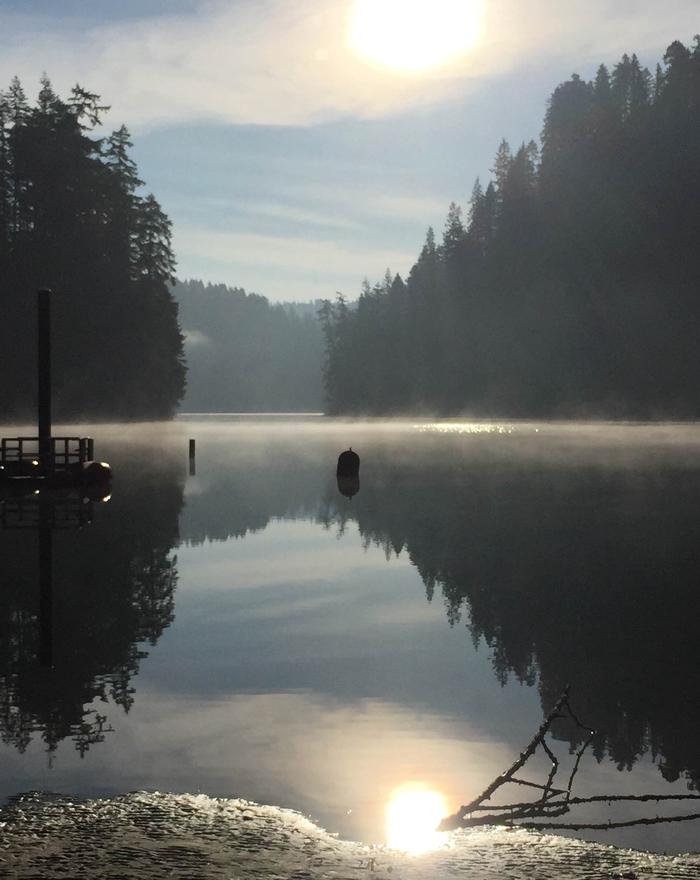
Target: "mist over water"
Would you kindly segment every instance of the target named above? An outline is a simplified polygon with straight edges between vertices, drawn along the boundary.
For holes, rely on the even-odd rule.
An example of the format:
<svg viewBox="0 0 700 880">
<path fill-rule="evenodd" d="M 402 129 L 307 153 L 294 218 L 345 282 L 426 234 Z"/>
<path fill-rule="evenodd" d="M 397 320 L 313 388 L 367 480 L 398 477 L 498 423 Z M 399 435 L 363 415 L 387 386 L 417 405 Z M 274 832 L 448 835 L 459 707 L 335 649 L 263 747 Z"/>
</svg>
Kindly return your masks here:
<svg viewBox="0 0 700 880">
<path fill-rule="evenodd" d="M 97 457 L 111 462 L 115 472 L 112 499 L 95 510 L 91 526 L 54 537 L 55 667 L 49 678 L 36 664 L 36 536 L 0 530 L 4 568 L 0 619 L 5 633 L 0 680 L 3 707 L 0 797 L 32 788 L 95 796 L 142 788 L 238 797 L 299 809 L 345 836 L 376 843 L 384 839 L 384 810 L 394 788 L 413 781 L 441 792 L 452 811 L 473 797 L 515 759 L 567 682 L 577 713 L 598 731 L 576 782 L 578 794 L 684 792 L 700 783 L 697 705 L 687 697 L 700 689 L 695 651 L 700 530 L 695 510 L 700 482 L 700 428 L 696 425 L 434 421 L 348 421 L 226 416 L 182 417 L 172 424 L 90 425 L 77 432 L 95 436 Z M 668 852 L 698 849 L 698 828 L 690 824 L 593 836 L 605 841 Z M 349 445 L 361 456 L 360 489 L 350 500 L 338 492 L 334 462 Z M 563 763 L 581 733 L 563 721 L 553 732 Z M 95 711 L 105 716 L 104 733 L 79 754 L 86 723 L 95 734 Z M 196 475 L 188 476 L 187 439 L 197 441 Z"/>
</svg>

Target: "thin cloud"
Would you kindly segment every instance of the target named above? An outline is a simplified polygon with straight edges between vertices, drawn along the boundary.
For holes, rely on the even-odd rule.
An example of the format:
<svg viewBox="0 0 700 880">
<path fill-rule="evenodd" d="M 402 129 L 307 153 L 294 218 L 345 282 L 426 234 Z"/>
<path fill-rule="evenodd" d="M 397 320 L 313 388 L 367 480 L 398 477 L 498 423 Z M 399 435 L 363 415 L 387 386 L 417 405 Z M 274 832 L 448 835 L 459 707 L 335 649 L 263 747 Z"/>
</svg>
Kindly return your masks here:
<svg viewBox="0 0 700 880">
<path fill-rule="evenodd" d="M 266 202 L 257 202 L 253 201 L 247 205 L 243 203 L 241 210 L 255 216 L 301 226 L 323 229 L 339 229 L 349 231 L 358 231 L 362 229 L 362 224 L 357 220 L 352 220 L 346 215 L 312 210 L 300 204 L 283 203 L 278 201 Z"/>
<path fill-rule="evenodd" d="M 179 226 L 175 231 L 175 246 L 182 260 L 195 257 L 242 266 L 249 265 L 257 266 L 262 264 L 282 268 L 293 274 L 302 271 L 316 273 L 325 267 L 332 267 L 333 273 L 355 276 L 361 281 L 367 266 L 396 267 L 396 271 L 405 271 L 415 260 L 415 254 L 380 247 L 370 248 L 355 242 L 311 239 L 307 237 L 263 235 L 221 231 L 197 227 Z"/>
<path fill-rule="evenodd" d="M 468 93 L 488 78 L 566 55 L 580 65 L 588 59 L 613 60 L 622 50 L 655 51 L 674 38 L 690 39 L 696 30 L 697 4 L 688 0 L 672 0 L 664 4 L 580 0 L 567 4 L 565 12 L 557 0 L 535 0 L 526 4 L 512 0 L 493 0 L 486 4 L 481 44 L 455 64 L 430 75 L 406 76 L 375 69 L 358 59 L 347 46 L 348 21 L 353 9 L 351 0 L 330 4 L 324 0 L 244 0 L 240 2 L 202 2 L 194 12 L 146 16 L 97 25 L 46 17 L 0 13 L 0 27 L 6 40 L 0 70 L 5 82 L 18 73 L 28 86 L 46 69 L 61 92 L 78 80 L 113 103 L 113 123 L 124 121 L 135 127 L 174 125 L 203 120 L 242 124 L 306 125 L 336 118 L 374 118 Z"/>
<path fill-rule="evenodd" d="M 315 216 L 327 218 L 335 217 L 335 222 L 328 225 L 349 225 L 355 228 L 363 228 L 369 221 L 401 218 L 429 223 L 434 218 L 442 218 L 446 215 L 450 198 L 440 199 L 429 193 L 416 192 L 415 184 L 410 184 L 411 194 L 406 194 L 404 190 L 410 186 L 402 177 L 393 182 L 393 189 L 383 188 L 374 182 L 372 186 L 356 184 L 350 187 L 309 184 L 298 185 L 281 183 L 277 190 L 284 194 L 288 202 L 287 207 L 291 212 L 288 219 L 297 219 L 297 210 L 302 217 L 310 200 L 324 208 Z"/>
<path fill-rule="evenodd" d="M 368 187 L 345 188 L 322 186 L 287 187 L 283 183 L 275 190 L 285 198 L 264 197 L 260 202 L 252 197 L 197 197 L 196 202 L 203 215 L 208 211 L 230 211 L 233 203 L 236 207 L 236 216 L 226 219 L 239 225 L 246 225 L 254 218 L 277 221 L 291 228 L 312 228 L 327 234 L 330 229 L 337 238 L 336 230 L 358 233 L 367 229 L 369 224 L 390 219 L 394 222 L 398 219 L 412 223 L 418 221 L 427 225 L 441 222 L 447 212 L 450 198 L 441 199 L 428 195 L 404 195 L 399 192 L 377 192 Z M 190 198 L 186 203 L 190 208 L 193 202 Z"/>
</svg>

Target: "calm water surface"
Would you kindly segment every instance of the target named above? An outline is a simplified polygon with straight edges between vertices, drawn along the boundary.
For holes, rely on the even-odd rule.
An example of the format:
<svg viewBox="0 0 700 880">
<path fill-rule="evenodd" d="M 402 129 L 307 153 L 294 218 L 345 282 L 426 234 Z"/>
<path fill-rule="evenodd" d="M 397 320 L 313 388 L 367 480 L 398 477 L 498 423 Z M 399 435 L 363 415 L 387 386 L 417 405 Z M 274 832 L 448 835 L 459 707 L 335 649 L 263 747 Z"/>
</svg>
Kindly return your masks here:
<svg viewBox="0 0 700 880">
<path fill-rule="evenodd" d="M 385 811 L 395 789 L 414 784 L 441 793 L 450 812 L 475 796 L 515 760 L 567 683 L 578 715 L 598 732 L 576 778 L 576 794 L 683 793 L 700 784 L 700 675 L 697 661 L 700 553 L 700 426 L 471 425 L 455 423 L 341 423 L 322 419 L 189 417 L 166 426 L 92 426 L 98 453 L 116 470 L 111 500 L 91 505 L 63 501 L 68 528 L 52 531 L 53 669 L 40 667 L 38 538 L 29 504 L 5 499 L 0 537 L 0 800 L 30 788 L 96 797 L 140 788 L 244 798 L 299 809 L 333 831 L 368 843 L 386 840 Z M 588 835 L 606 842 L 671 852 L 700 849 L 700 822 Z M 340 494 L 335 478 L 336 454 L 351 444 L 362 456 L 361 486 L 352 499 Z M 564 721 L 554 731 L 553 746 L 567 769 L 582 732 Z M 594 822 L 639 814 L 630 806 L 578 814 Z M 197 475 L 188 474 L 187 438 L 197 438 Z M 543 780 L 546 765 L 534 761 L 525 778 Z"/>
</svg>

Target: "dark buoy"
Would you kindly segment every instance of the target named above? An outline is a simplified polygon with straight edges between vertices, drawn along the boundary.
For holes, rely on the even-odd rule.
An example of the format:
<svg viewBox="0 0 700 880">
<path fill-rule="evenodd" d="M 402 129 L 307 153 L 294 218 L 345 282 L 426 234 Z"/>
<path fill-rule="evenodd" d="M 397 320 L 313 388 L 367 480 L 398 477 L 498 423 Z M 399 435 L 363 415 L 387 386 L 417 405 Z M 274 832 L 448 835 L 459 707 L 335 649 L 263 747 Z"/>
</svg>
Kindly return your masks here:
<svg viewBox="0 0 700 880">
<path fill-rule="evenodd" d="M 350 448 L 348 450 L 341 453 L 338 459 L 336 474 L 338 478 L 359 478 L 360 460 L 359 455 Z"/>
<path fill-rule="evenodd" d="M 337 476 L 337 484 L 339 492 L 344 496 L 350 499 L 356 495 L 359 491 L 360 485 L 359 477 L 347 477 Z"/>
<path fill-rule="evenodd" d="M 110 482 L 112 478 L 112 471 L 110 466 L 107 462 L 89 461 L 83 463 L 80 473 L 81 480 L 83 484 L 106 484 Z"/>
</svg>

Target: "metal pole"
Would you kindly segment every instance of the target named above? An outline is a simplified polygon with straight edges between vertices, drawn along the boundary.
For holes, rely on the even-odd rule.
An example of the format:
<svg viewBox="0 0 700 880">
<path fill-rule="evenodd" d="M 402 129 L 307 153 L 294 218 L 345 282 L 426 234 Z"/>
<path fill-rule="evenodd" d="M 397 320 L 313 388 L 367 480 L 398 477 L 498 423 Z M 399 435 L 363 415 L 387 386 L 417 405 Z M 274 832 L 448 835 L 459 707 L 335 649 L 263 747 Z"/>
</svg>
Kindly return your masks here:
<svg viewBox="0 0 700 880">
<path fill-rule="evenodd" d="M 40 289 L 37 294 L 37 355 L 38 377 L 38 422 L 39 456 L 42 471 L 46 473 L 52 470 L 51 453 L 51 324 L 50 305 L 51 291 L 47 289 Z"/>
</svg>

